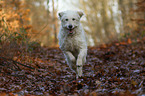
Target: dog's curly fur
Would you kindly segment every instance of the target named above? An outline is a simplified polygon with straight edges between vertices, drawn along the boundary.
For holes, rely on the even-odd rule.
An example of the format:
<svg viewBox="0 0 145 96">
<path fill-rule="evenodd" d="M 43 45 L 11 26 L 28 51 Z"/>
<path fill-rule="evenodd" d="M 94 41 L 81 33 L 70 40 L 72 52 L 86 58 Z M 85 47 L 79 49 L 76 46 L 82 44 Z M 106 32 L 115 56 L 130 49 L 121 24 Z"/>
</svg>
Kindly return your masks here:
<svg viewBox="0 0 145 96">
<path fill-rule="evenodd" d="M 85 33 L 80 23 L 80 20 L 83 15 L 83 12 L 81 11 L 72 11 L 68 10 L 70 11 L 65 11 L 58 13 L 59 17 L 60 21 L 61 19 L 61 24 L 60 31 L 58 35 L 59 42 L 60 48 L 64 54 L 65 57 L 68 65 L 69 65 L 70 68 L 76 72 L 77 76 L 78 77 L 82 76 L 82 69 L 83 65 L 86 61 L 87 49 L 87 45 Z"/>
</svg>

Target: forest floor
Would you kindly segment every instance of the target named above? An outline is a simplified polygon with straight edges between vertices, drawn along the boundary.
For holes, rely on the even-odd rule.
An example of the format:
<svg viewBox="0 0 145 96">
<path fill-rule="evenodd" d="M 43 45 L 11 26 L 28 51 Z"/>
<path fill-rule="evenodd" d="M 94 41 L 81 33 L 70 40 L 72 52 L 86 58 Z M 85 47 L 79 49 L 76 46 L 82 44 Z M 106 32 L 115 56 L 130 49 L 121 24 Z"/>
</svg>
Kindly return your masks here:
<svg viewBox="0 0 145 96">
<path fill-rule="evenodd" d="M 0 56 L 0 96 L 22 96 L 20 95 L 29 96 L 41 95 L 44 96 L 63 96 L 67 95 L 80 96 L 145 96 L 145 71 L 144 73 L 145 67 L 145 39 L 132 42 L 131 41 L 125 42 L 115 42 L 107 45 L 103 45 L 98 47 L 92 47 L 88 49 L 87 61 L 83 68 L 84 76 L 78 79 L 75 78 L 75 74 L 70 70 L 64 59 L 62 52 L 57 48 L 36 48 L 28 54 L 28 53 L 21 55 L 19 55 L 23 53 L 18 52 L 19 56 L 15 56 L 11 59 L 7 58 L 3 56 Z"/>
</svg>

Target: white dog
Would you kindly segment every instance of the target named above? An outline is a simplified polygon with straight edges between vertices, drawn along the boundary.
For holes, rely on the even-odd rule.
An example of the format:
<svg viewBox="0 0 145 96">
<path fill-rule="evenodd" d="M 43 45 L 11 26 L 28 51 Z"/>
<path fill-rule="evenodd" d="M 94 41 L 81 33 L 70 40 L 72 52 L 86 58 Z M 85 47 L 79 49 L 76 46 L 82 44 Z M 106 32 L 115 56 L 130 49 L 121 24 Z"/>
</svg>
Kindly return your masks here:
<svg viewBox="0 0 145 96">
<path fill-rule="evenodd" d="M 61 19 L 61 24 L 60 31 L 58 35 L 59 42 L 60 48 L 64 54 L 66 59 L 67 63 L 71 69 L 75 71 L 77 75 L 76 74 L 77 78 L 82 76 L 82 69 L 83 65 L 86 61 L 87 49 L 87 45 L 85 33 L 80 23 L 80 21 L 81 17 L 85 14 L 81 11 L 62 11 L 64 12 L 60 12 L 58 13 L 59 17 L 60 21 Z"/>
</svg>

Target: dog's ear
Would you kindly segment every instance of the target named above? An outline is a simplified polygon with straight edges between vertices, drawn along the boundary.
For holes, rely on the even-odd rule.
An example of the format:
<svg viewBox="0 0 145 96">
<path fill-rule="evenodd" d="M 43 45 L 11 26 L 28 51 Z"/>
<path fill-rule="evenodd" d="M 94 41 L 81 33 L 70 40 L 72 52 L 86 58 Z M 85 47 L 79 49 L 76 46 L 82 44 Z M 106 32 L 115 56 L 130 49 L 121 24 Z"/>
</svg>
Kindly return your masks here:
<svg viewBox="0 0 145 96">
<path fill-rule="evenodd" d="M 60 20 L 62 16 L 63 16 L 64 12 L 59 12 L 58 14 Z"/>
<path fill-rule="evenodd" d="M 82 11 L 77 11 L 78 15 L 79 13 L 80 19 L 84 14 L 84 12 Z"/>
</svg>

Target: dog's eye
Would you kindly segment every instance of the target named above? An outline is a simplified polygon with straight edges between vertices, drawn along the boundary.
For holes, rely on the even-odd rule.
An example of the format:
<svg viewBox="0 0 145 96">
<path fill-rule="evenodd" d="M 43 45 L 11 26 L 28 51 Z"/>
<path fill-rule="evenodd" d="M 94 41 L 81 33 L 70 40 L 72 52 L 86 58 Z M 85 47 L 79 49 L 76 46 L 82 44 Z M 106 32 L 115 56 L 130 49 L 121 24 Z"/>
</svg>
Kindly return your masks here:
<svg viewBox="0 0 145 96">
<path fill-rule="evenodd" d="M 68 19 L 65 19 L 65 21 L 68 21 Z"/>
<path fill-rule="evenodd" d="M 75 19 L 76 18 L 72 18 L 73 22 Z"/>
</svg>

